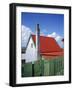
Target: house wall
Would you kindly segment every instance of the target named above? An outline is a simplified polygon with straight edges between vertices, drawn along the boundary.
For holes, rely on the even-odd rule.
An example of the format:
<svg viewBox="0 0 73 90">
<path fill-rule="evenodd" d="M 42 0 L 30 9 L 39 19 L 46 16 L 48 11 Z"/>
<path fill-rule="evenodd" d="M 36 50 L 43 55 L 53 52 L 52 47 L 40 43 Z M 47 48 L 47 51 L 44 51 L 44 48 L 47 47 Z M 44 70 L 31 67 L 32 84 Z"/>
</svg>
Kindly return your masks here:
<svg viewBox="0 0 73 90">
<path fill-rule="evenodd" d="M 28 44 L 26 51 L 25 57 L 26 61 L 24 62 L 32 62 L 37 60 L 36 57 L 36 49 L 34 43 L 32 39 L 32 37 L 31 37 Z M 31 46 L 31 44 L 32 44 L 32 45 Z"/>
</svg>

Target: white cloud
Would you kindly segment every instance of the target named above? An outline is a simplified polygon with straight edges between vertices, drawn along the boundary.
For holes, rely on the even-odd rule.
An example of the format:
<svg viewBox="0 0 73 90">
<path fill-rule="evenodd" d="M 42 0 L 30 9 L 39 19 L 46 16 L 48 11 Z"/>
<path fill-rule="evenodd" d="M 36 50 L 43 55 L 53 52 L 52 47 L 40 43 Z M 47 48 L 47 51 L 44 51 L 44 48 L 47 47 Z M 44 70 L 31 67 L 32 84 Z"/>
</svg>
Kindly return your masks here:
<svg viewBox="0 0 73 90">
<path fill-rule="evenodd" d="M 21 43 L 22 47 L 25 47 L 28 41 L 29 37 L 32 33 L 30 28 L 26 26 L 22 25 L 21 28 L 21 40 L 22 38 Z"/>
<path fill-rule="evenodd" d="M 56 32 L 54 32 L 51 34 L 47 36 L 54 37 L 55 39 L 56 35 Z"/>
<path fill-rule="evenodd" d="M 61 47 L 63 46 L 62 41 L 61 41 L 63 37 L 59 35 L 55 32 L 52 33 L 47 36 L 50 37 L 56 38 L 55 39 Z"/>
<path fill-rule="evenodd" d="M 21 45 L 22 47 L 26 47 L 28 40 L 31 34 L 34 34 L 36 35 L 36 30 L 35 33 L 33 33 L 31 29 L 29 27 L 22 25 L 21 28 Z M 41 32 L 40 31 L 40 35 L 44 36 L 45 35 Z"/>
<path fill-rule="evenodd" d="M 50 37 L 56 38 L 54 39 L 57 41 L 58 41 L 62 39 L 62 37 L 55 32 L 52 33 L 47 36 Z"/>
<path fill-rule="evenodd" d="M 58 41 L 62 39 L 62 37 L 61 36 L 57 36 L 55 39 L 57 40 L 55 41 Z"/>
</svg>

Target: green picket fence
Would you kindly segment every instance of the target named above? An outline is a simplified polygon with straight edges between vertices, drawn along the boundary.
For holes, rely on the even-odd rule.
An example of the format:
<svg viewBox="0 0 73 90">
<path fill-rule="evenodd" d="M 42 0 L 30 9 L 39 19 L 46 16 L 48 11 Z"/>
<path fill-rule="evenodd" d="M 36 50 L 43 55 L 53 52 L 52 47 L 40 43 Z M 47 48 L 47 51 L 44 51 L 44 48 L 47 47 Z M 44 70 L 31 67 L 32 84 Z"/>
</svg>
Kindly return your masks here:
<svg viewBox="0 0 73 90">
<path fill-rule="evenodd" d="M 64 75 L 64 57 L 60 57 L 55 59 L 49 60 L 42 60 L 42 59 L 38 61 L 34 62 L 34 67 L 33 69 L 32 67 L 32 63 L 26 63 L 22 65 L 22 77 L 31 77 L 33 72 L 33 70 L 34 68 L 34 76 L 51 76 L 60 75 Z"/>
<path fill-rule="evenodd" d="M 46 75 L 50 76 L 59 75 L 64 75 L 64 61 L 63 57 L 61 57 L 56 59 L 55 59 L 47 61 L 48 60 L 44 60 L 44 76 L 48 76 Z"/>
<path fill-rule="evenodd" d="M 22 64 L 21 72 L 21 76 L 24 77 L 31 77 L 32 75 L 32 64 L 30 63 L 25 63 L 27 64 Z"/>
</svg>

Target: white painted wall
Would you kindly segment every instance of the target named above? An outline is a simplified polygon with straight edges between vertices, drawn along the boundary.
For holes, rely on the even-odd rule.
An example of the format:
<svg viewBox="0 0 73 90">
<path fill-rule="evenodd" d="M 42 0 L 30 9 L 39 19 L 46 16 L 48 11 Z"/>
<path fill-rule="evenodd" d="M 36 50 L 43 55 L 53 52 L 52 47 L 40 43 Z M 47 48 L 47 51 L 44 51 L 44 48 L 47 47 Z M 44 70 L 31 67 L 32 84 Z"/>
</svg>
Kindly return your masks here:
<svg viewBox="0 0 73 90">
<path fill-rule="evenodd" d="M 31 37 L 28 44 L 26 51 L 25 57 L 26 61 L 24 62 L 32 62 L 37 60 L 36 57 L 36 49 L 34 45 L 34 43 L 32 39 L 32 37 Z M 33 47 L 31 47 L 31 44 L 33 44 Z"/>
</svg>

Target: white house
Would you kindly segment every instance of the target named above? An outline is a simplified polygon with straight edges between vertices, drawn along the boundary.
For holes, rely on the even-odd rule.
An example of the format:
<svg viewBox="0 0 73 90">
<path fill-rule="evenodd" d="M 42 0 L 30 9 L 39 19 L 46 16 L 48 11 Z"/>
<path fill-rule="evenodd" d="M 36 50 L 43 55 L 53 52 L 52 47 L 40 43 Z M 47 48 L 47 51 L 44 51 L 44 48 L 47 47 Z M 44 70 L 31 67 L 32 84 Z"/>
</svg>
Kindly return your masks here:
<svg viewBox="0 0 73 90">
<path fill-rule="evenodd" d="M 25 56 L 25 60 L 27 60 L 24 62 L 33 62 L 39 59 L 40 55 L 39 54 L 39 48 L 40 44 L 39 46 L 40 42 L 39 40 L 40 34 L 39 24 L 37 24 L 36 29 L 36 44 L 34 43 L 32 35 L 33 36 L 32 34 L 31 37 L 30 35 L 26 48 L 26 52 L 24 56 L 23 54 L 22 58 L 23 57 Z"/>
<path fill-rule="evenodd" d="M 60 47 L 57 43 L 55 39 L 51 37 L 44 36 L 40 36 L 40 33 L 39 24 L 37 24 L 36 33 L 36 35 L 31 35 L 28 41 L 26 48 L 25 54 L 22 55 L 22 59 L 25 59 L 26 64 L 28 62 L 33 62 L 40 59 L 40 57 L 49 58 L 49 57 L 62 56 L 63 54 L 63 49 L 61 48 Z"/>
<path fill-rule="evenodd" d="M 33 41 L 32 36 L 30 36 L 29 41 L 26 48 L 25 60 L 27 60 L 24 62 L 29 62 L 36 61 L 37 60 L 36 49 L 35 45 Z"/>
</svg>

